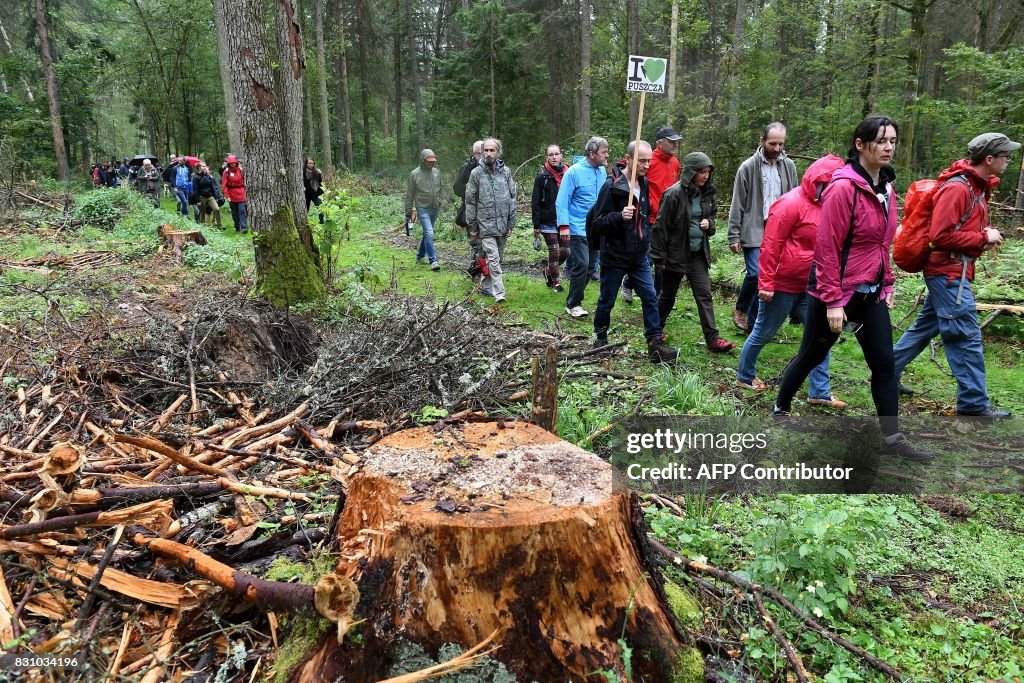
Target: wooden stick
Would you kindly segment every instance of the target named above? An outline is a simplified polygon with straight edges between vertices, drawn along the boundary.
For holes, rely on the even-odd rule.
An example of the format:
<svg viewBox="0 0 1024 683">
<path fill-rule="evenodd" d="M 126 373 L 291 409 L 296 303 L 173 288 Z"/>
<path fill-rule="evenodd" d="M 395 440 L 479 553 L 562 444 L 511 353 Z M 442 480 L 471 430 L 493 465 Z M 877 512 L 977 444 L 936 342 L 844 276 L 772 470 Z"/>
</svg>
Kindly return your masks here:
<svg viewBox="0 0 1024 683">
<path fill-rule="evenodd" d="M 140 437 L 118 434 L 113 438 L 118 442 L 122 442 L 158 453 L 194 471 L 220 477 L 226 476 L 227 472 L 223 470 L 200 462 L 155 439 L 147 437 Z"/>
<path fill-rule="evenodd" d="M 631 167 L 628 202 L 627 207 L 632 207 L 634 194 L 633 189 L 635 185 L 636 173 L 636 164 L 635 162 L 638 151 L 637 147 L 640 140 L 641 130 L 645 106 L 646 90 L 641 95 L 637 123 L 636 135 L 634 139 L 634 151 L 630 163 Z"/>
</svg>

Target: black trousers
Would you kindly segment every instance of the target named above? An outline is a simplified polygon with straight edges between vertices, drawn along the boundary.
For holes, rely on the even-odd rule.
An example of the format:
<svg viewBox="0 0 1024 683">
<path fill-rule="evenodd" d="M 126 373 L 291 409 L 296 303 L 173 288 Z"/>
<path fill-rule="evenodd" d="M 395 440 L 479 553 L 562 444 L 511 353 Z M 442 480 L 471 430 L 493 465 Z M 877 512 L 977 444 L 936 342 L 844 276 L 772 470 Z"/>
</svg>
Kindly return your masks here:
<svg viewBox="0 0 1024 683">
<path fill-rule="evenodd" d="M 882 433 L 887 436 L 898 432 L 898 396 L 892 338 L 892 328 L 888 306 L 877 293 L 856 293 L 845 308 L 848 320 L 863 324 L 856 335 L 871 373 L 871 390 Z M 830 330 L 827 320 L 827 308 L 821 300 L 809 295 L 803 338 L 798 353 L 790 362 L 783 375 L 775 405 L 789 412 L 794 396 L 812 369 L 822 362 L 840 336 Z"/>
</svg>

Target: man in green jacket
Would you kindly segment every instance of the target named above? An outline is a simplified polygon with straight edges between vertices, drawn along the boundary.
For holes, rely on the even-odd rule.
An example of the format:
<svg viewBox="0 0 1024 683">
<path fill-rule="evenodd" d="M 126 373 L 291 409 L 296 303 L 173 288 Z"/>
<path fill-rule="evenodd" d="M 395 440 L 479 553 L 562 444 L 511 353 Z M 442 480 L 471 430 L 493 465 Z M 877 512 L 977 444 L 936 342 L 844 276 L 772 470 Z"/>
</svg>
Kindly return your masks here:
<svg viewBox="0 0 1024 683">
<path fill-rule="evenodd" d="M 497 303 L 505 300 L 505 290 L 502 278 L 501 262 L 507 238 L 511 233 L 517 218 L 516 185 L 511 172 L 500 159 L 502 148 L 500 140 L 488 138 L 483 141 L 481 164 L 473 170 L 466 188 L 466 219 L 469 226 L 471 240 L 479 239 L 487 261 L 489 274 L 482 279 L 480 293 L 494 297 Z"/>
<path fill-rule="evenodd" d="M 440 265 L 437 260 L 434 248 L 434 233 L 433 226 L 437 219 L 441 206 L 441 179 L 440 172 L 436 167 L 437 158 L 431 149 L 422 149 L 420 165 L 410 173 L 405 196 L 405 221 L 412 221 L 414 209 L 422 227 L 422 234 L 417 253 L 417 264 L 426 258 L 429 262 L 432 271 L 440 271 Z"/>
</svg>

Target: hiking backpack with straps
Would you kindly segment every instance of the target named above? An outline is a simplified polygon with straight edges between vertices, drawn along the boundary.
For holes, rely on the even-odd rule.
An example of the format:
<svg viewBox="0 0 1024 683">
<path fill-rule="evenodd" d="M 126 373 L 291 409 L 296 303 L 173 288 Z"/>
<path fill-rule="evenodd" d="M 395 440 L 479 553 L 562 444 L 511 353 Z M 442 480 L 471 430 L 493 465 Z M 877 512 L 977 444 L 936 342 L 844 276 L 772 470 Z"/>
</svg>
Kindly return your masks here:
<svg viewBox="0 0 1024 683">
<path fill-rule="evenodd" d="M 963 174 L 957 174 L 942 182 L 932 179 L 917 180 L 908 187 L 904 208 L 904 216 L 895 236 L 893 246 L 893 260 L 903 271 L 915 273 L 923 270 L 934 247 L 929 238 L 930 225 L 934 207 L 934 198 L 939 188 L 950 182 L 959 182 L 966 186 L 972 199 L 966 211 L 955 226 L 956 231 L 960 230 L 984 196 L 984 192 L 976 196 L 970 187 L 970 183 Z"/>
</svg>

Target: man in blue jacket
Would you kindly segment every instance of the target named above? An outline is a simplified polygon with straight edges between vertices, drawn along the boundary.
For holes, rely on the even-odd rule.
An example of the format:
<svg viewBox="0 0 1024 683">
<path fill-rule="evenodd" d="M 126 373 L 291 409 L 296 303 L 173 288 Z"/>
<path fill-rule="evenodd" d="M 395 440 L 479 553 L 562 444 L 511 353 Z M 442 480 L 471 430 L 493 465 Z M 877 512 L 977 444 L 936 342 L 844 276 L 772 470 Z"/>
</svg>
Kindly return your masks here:
<svg viewBox="0 0 1024 683">
<path fill-rule="evenodd" d="M 595 202 L 606 178 L 606 167 L 609 151 L 607 140 L 594 136 L 586 144 L 584 150 L 586 157 L 570 167 L 563 177 L 556 199 L 556 216 L 560 238 L 569 236 L 570 254 L 565 266 L 565 276 L 570 281 L 565 311 L 572 317 L 583 317 L 589 314 L 581 305 L 588 278 L 589 248 L 586 233 L 586 215 Z"/>
</svg>

